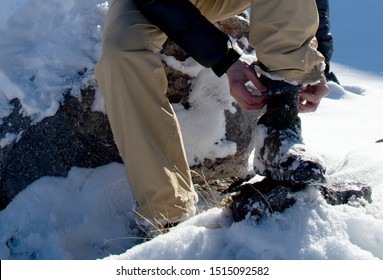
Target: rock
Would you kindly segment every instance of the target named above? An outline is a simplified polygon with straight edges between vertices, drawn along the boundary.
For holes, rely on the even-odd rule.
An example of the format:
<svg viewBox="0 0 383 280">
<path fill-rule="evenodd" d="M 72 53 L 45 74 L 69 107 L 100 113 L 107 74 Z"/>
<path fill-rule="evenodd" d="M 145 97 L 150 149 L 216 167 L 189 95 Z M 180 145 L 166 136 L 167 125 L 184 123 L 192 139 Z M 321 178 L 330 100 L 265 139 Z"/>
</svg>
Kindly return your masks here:
<svg viewBox="0 0 383 280">
<path fill-rule="evenodd" d="M 7 133 L 19 133 L 23 131 L 20 140 L 6 146 L 0 150 L 0 209 L 4 209 L 13 198 L 28 185 L 37 179 L 44 176 L 66 176 L 71 167 L 96 167 L 112 162 L 122 162 L 120 158 L 112 137 L 108 120 L 105 114 L 92 111 L 91 107 L 96 88 L 90 87 L 82 90 L 82 102 L 75 97 L 67 95 L 63 104 L 54 116 L 46 118 L 36 124 L 32 124 L 30 119 L 19 114 L 20 106 L 18 100 L 13 100 L 14 109 L 12 114 L 3 120 L 0 130 L 2 138 Z"/>
<path fill-rule="evenodd" d="M 247 183 L 241 184 L 242 182 L 236 184 L 229 187 L 225 193 L 228 193 L 228 197 L 222 201 L 223 206 L 231 210 L 234 222 L 238 222 L 248 218 L 257 222 L 269 215 L 275 212 L 282 212 L 293 205 L 296 201 L 295 197 L 291 194 L 302 188 L 294 189 L 268 178 L 265 178 L 257 183 Z"/>
<path fill-rule="evenodd" d="M 249 51 L 251 50 L 246 48 L 249 48 L 243 44 L 241 40 L 243 38 L 244 38 L 248 39 L 250 30 L 249 19 L 247 12 L 244 12 L 235 17 L 230 18 L 219 22 L 217 23 L 217 27 L 230 36 L 236 40 L 239 46 L 243 49 Z"/>
<path fill-rule="evenodd" d="M 232 211 L 233 221 L 238 222 L 247 219 L 258 222 L 267 217 L 275 212 L 282 212 L 296 203 L 296 194 L 301 191 L 307 188 L 313 187 L 317 188 L 327 203 L 331 205 L 338 205 L 351 203 L 359 198 L 371 204 L 372 200 L 372 191 L 370 186 L 357 182 L 352 182 L 341 180 L 335 180 L 326 186 L 297 185 L 293 185 L 286 182 L 280 182 L 269 178 L 265 178 L 255 183 L 247 183 L 242 180 L 236 182 L 230 186 L 224 192 L 227 196 L 222 203 L 223 207 L 230 209 Z"/>
<path fill-rule="evenodd" d="M 333 182 L 331 188 L 327 188 L 322 186 L 318 187 L 321 193 L 328 204 L 333 205 L 337 205 L 346 204 L 353 200 L 357 198 L 362 198 L 368 202 L 368 203 L 372 203 L 372 189 L 368 185 L 358 182 L 349 182 L 340 180 L 336 182 Z"/>
<path fill-rule="evenodd" d="M 81 98 L 75 97 L 68 93 L 64 95 L 64 101 L 55 115 L 44 119 L 37 123 L 33 123 L 31 119 L 20 114 L 21 105 L 17 99 L 12 100 L 13 112 L 0 123 L 0 139 L 6 139 L 12 136 L 14 141 L 2 145 L 0 151 L 0 209 L 4 209 L 17 194 L 34 181 L 44 176 L 66 176 L 71 167 L 97 167 L 113 162 L 122 162 L 114 142 L 107 117 L 104 113 L 91 110 L 98 84 L 94 83 L 81 91 Z M 257 113 L 244 113 L 237 107 L 236 113 L 225 112 L 226 122 L 226 139 L 237 143 L 237 154 L 223 158 L 206 160 L 197 166 L 193 166 L 193 181 L 198 182 L 236 176 L 242 176 L 247 172 L 248 158 L 253 148 L 253 133 Z M 169 83 L 169 89 L 167 95 L 171 103 L 181 103 L 186 109 L 190 107 L 188 100 L 190 85 L 190 77 L 183 73 L 172 68 L 164 63 Z M 248 22 L 242 17 L 236 17 L 227 21 L 220 22 L 218 26 L 238 39 L 248 33 Z M 163 53 L 174 57 L 179 60 L 185 60 L 187 56 L 184 51 L 170 41 L 164 47 Z"/>
<path fill-rule="evenodd" d="M 199 175 L 192 178 L 196 182 L 200 182 L 201 178 L 201 174 L 204 180 L 211 180 L 230 177 L 246 177 L 248 170 L 248 160 L 251 153 L 254 148 L 255 141 L 255 137 L 254 133 L 256 121 L 259 115 L 259 112 L 244 112 L 236 105 L 234 105 L 237 109 L 235 113 L 233 114 L 228 111 L 225 111 L 226 123 L 226 139 L 235 142 L 237 146 L 237 150 L 235 154 L 222 158 L 217 158 L 213 160 L 209 159 L 205 159 L 203 163 L 193 166 L 192 169 Z"/>
</svg>

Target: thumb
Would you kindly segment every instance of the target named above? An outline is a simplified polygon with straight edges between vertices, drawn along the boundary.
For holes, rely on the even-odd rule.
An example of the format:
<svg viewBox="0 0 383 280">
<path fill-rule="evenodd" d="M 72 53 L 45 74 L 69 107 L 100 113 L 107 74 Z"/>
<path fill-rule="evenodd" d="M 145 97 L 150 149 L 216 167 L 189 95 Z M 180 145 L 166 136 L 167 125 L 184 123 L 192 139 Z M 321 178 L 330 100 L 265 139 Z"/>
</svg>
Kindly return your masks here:
<svg viewBox="0 0 383 280">
<path fill-rule="evenodd" d="M 249 66 L 250 68 L 248 72 L 247 73 L 247 77 L 250 82 L 255 86 L 260 93 L 265 93 L 268 89 L 261 81 L 258 77 L 258 76 L 254 69 L 250 66 Z"/>
</svg>

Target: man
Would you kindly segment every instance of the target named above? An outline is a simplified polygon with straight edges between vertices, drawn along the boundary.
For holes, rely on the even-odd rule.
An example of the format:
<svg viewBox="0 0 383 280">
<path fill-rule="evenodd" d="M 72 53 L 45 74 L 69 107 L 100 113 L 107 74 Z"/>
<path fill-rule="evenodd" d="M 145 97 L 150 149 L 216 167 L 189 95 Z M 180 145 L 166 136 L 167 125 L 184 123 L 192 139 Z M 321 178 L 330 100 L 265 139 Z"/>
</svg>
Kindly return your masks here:
<svg viewBox="0 0 383 280">
<path fill-rule="evenodd" d="M 218 77 L 227 74 L 232 95 L 244 111 L 262 109 L 267 103 L 268 113 L 258 122 L 270 137 L 263 139 L 263 150 L 258 146 L 259 173 L 280 178 L 276 166 L 280 152 L 279 147 L 291 127 L 294 135 L 291 142 L 298 141 L 302 147 L 297 107 L 299 94 L 299 111 L 315 111 L 322 97 L 329 93 L 323 78 L 324 58 L 317 50 L 315 35 L 318 25 L 318 16 L 315 0 L 122 0 L 112 0 L 105 24 L 102 45 L 102 55 L 95 71 L 105 102 L 115 141 L 126 166 L 129 184 L 137 204 L 136 210 L 137 222 L 142 225 L 176 223 L 186 219 L 194 214 L 197 198 L 193 186 L 178 122 L 175 114 L 165 95 L 167 90 L 167 79 L 160 59 L 157 55 L 168 36 L 203 66 L 211 68 Z M 255 48 L 259 62 L 257 68 L 261 74 L 259 78 L 253 67 L 240 59 L 241 54 L 233 49 L 228 36 L 217 29 L 211 22 L 230 18 L 251 6 L 251 21 L 250 44 Z M 324 170 L 322 163 L 315 159 L 308 161 L 311 169 L 318 173 L 318 181 L 322 183 Z M 262 94 L 252 96 L 245 85 L 250 80 Z M 296 177 L 306 169 L 300 168 L 294 179 L 308 181 L 312 173 Z M 291 97 L 286 107 L 275 95 L 285 96 Z M 288 112 L 278 113 L 279 108 L 288 107 Z M 289 122 L 283 121 L 283 115 L 289 115 Z M 313 86 L 302 87 L 308 84 Z"/>
</svg>

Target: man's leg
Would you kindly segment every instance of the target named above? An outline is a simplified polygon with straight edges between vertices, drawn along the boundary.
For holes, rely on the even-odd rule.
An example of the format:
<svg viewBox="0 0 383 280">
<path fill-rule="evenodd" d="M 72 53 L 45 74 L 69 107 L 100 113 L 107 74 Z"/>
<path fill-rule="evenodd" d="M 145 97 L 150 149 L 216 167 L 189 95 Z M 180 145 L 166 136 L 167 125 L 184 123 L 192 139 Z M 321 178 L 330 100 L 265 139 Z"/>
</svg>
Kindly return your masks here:
<svg viewBox="0 0 383 280">
<path fill-rule="evenodd" d="M 136 8 L 131 0 L 114 0 L 108 12 L 102 43 L 102 56 L 95 70 L 98 83 L 105 101 L 108 116 L 117 146 L 127 169 L 128 181 L 137 204 L 137 216 L 143 222 L 147 219 L 152 223 L 161 223 L 178 221 L 192 214 L 197 199 L 192 185 L 191 176 L 184 149 L 179 125 L 175 114 L 165 95 L 167 90 L 167 79 L 162 63 L 156 52 L 160 50 L 167 37 L 159 29 L 148 22 Z"/>
<path fill-rule="evenodd" d="M 318 27 L 318 14 L 315 0 L 253 0 L 251 10 L 251 21 L 250 44 L 255 48 L 260 65 L 258 70 L 262 73 L 261 80 L 268 90 L 265 94 L 267 98 L 267 108 L 265 113 L 259 118 L 256 133 L 256 145 L 254 155 L 254 167 L 256 172 L 279 181 L 288 181 L 294 184 L 325 184 L 327 180 L 325 164 L 319 156 L 309 150 L 303 142 L 301 131 L 301 123 L 298 113 L 299 92 L 303 83 L 316 83 L 323 78 L 324 58 L 317 50 L 315 35 Z"/>
<path fill-rule="evenodd" d="M 302 83 L 300 84 L 317 82 L 323 77 L 324 59 L 317 49 L 317 42 L 315 35 L 318 28 L 319 21 L 317 8 L 315 0 L 253 0 L 251 8 L 251 28 L 249 41 L 251 46 L 256 50 L 257 58 L 263 65 L 265 70 L 269 73 L 283 78 L 288 81 Z"/>
</svg>

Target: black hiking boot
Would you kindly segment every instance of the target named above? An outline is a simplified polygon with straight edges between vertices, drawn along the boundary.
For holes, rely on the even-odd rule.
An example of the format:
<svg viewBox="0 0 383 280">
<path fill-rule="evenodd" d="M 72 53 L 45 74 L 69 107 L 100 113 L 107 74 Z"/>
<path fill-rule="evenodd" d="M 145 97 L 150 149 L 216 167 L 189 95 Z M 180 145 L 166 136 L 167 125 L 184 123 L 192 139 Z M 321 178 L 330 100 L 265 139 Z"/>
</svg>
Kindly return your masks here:
<svg viewBox="0 0 383 280">
<path fill-rule="evenodd" d="M 318 184 L 323 185 L 327 182 L 325 165 L 319 156 L 308 150 L 302 139 L 301 132 L 301 122 L 298 113 L 298 95 L 301 85 L 293 85 L 283 81 L 272 80 L 264 76 L 261 76 L 262 83 L 269 89 L 266 94 L 268 99 L 266 112 L 258 119 L 256 131 L 256 144 L 254 158 L 254 168 L 257 173 L 277 181 L 289 182 L 291 184 Z"/>
<path fill-rule="evenodd" d="M 337 77 L 333 72 L 328 72 L 330 73 L 327 73 L 325 77 L 327 82 L 331 82 L 330 81 L 337 83 L 339 86 L 340 84 L 340 83 Z"/>
</svg>

